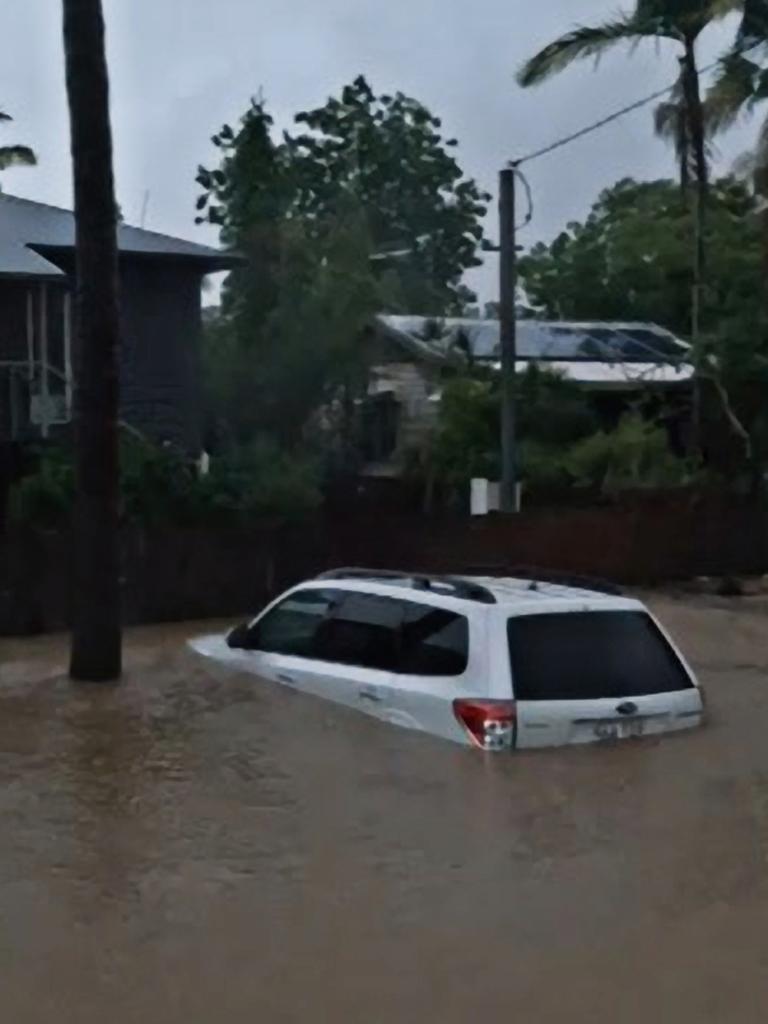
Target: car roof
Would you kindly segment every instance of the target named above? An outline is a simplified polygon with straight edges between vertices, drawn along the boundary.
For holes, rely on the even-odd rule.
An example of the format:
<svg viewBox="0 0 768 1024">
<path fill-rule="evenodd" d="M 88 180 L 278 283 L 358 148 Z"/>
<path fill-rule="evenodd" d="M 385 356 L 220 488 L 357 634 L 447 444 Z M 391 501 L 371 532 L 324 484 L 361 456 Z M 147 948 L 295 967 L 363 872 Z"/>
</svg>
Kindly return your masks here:
<svg viewBox="0 0 768 1024">
<path fill-rule="evenodd" d="M 575 607 L 593 606 L 618 608 L 643 607 L 639 601 L 622 597 L 618 589 L 595 581 L 594 588 L 586 585 L 577 586 L 545 579 L 527 577 L 449 576 L 414 573 L 396 573 L 372 570 L 351 569 L 333 571 L 301 584 L 299 588 L 340 589 L 403 598 L 420 603 L 454 607 L 496 606 L 512 612 L 551 611 L 566 611 Z"/>
</svg>

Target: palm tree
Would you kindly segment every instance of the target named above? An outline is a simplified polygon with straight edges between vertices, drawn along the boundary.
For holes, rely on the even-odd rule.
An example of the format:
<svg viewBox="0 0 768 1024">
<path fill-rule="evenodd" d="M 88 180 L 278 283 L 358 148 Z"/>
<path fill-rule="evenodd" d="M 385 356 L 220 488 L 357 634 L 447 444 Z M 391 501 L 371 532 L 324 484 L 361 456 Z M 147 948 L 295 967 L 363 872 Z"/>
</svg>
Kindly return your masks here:
<svg viewBox="0 0 768 1024">
<path fill-rule="evenodd" d="M 705 124 L 697 62 L 696 46 L 702 32 L 710 23 L 735 11 L 741 11 L 750 0 L 636 0 L 634 10 L 594 27 L 578 27 L 548 45 L 525 64 L 518 73 L 518 82 L 525 87 L 540 83 L 581 58 L 590 57 L 598 58 L 610 47 L 623 42 L 634 44 L 650 40 L 669 39 L 681 48 L 680 63 L 681 69 L 672 104 L 662 108 L 661 115 L 657 114 L 657 125 L 665 136 L 675 139 L 681 161 L 681 179 L 688 181 L 692 169 L 702 202 L 707 198 L 708 169 Z"/>
<path fill-rule="evenodd" d="M 33 166 L 37 163 L 35 154 L 29 147 L 17 145 L 0 146 L 0 172 L 16 166 Z M 7 123 L 13 120 L 11 116 L 0 110 L 0 123 L 4 122 Z"/>
<path fill-rule="evenodd" d="M 706 98 L 707 116 L 712 132 L 721 132 L 732 126 L 744 112 L 751 113 L 755 107 L 768 97 L 768 12 L 764 0 L 746 0 L 744 16 L 733 48 L 721 61 L 719 73 Z M 768 200 L 768 117 L 759 130 L 757 145 L 746 164 L 752 175 L 756 192 Z"/>
<path fill-rule="evenodd" d="M 74 514 L 73 630 L 70 673 L 77 680 L 99 682 L 117 680 L 121 671 L 121 644 L 118 521 L 118 360 L 119 346 L 117 216 L 113 177 L 108 74 L 105 51 L 105 31 L 101 0 L 62 0 L 67 90 L 69 99 L 75 195 L 77 304 L 76 311 L 75 435 L 76 449 L 77 495 Z"/>
</svg>

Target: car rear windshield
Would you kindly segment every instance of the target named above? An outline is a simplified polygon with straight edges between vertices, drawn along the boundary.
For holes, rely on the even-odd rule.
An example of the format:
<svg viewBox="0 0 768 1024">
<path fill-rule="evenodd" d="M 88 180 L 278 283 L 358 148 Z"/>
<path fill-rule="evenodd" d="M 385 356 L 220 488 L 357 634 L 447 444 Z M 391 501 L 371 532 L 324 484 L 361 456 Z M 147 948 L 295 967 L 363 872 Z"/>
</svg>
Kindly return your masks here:
<svg viewBox="0 0 768 1024">
<path fill-rule="evenodd" d="M 684 690 L 693 685 L 680 660 L 652 619 L 645 612 L 625 611 L 579 612 L 513 617 L 508 621 L 508 636 L 515 698 L 519 700 L 542 701 L 635 697 Z"/>
</svg>

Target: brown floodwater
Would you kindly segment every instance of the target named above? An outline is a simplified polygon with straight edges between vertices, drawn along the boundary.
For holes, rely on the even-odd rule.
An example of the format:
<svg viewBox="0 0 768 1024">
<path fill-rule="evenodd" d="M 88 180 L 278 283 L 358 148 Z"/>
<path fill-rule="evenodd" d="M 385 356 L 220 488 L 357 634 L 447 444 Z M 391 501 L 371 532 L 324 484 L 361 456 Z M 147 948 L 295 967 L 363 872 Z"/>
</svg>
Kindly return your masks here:
<svg viewBox="0 0 768 1024">
<path fill-rule="evenodd" d="M 120 688 L 75 687 L 65 679 L 66 643 L 60 638 L 0 642 L 0 1005 L 7 1024 L 317 1022 L 464 1024 L 477 1019 L 678 1024 L 764 1022 L 768 1003 L 768 612 L 761 604 L 659 599 L 656 606 L 698 668 L 709 692 L 710 724 L 694 734 L 616 746 L 490 757 L 412 733 L 203 662 L 183 647 L 195 625 L 140 629 L 127 634 L 127 677 Z"/>
</svg>

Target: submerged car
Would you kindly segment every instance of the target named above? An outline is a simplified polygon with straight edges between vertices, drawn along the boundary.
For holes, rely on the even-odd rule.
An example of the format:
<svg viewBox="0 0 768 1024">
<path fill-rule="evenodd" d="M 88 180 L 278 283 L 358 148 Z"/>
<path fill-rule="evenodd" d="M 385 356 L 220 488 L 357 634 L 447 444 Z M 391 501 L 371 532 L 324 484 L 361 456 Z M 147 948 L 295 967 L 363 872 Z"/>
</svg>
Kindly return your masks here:
<svg viewBox="0 0 768 1024">
<path fill-rule="evenodd" d="M 190 642 L 196 652 L 269 680 L 358 709 L 388 722 L 487 750 L 522 749 L 625 739 L 692 728 L 702 723 L 703 701 L 696 677 L 672 641 L 641 601 L 625 597 L 613 588 L 595 589 L 534 578 L 451 577 L 342 568 L 290 589 L 251 621 L 235 628 L 229 635 L 206 636 Z"/>
</svg>

